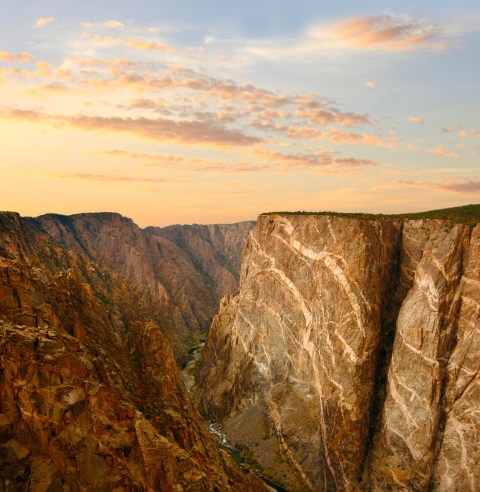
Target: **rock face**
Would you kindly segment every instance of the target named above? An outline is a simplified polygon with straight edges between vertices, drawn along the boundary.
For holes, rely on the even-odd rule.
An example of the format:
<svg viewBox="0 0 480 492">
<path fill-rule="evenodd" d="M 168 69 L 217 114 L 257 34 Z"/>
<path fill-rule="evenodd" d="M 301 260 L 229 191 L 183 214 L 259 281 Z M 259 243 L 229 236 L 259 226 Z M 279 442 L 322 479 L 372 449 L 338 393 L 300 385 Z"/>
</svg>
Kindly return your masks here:
<svg viewBox="0 0 480 492">
<path fill-rule="evenodd" d="M 237 291 L 242 250 L 249 232 L 255 222 L 243 222 L 238 224 L 205 226 L 199 225 L 140 229 L 132 220 L 115 213 L 96 213 L 67 216 L 49 214 L 33 219 L 22 219 L 23 223 L 41 234 L 46 234 L 54 243 L 67 249 L 86 256 L 97 264 L 100 269 L 113 277 L 120 277 L 137 291 L 144 307 L 153 314 L 172 344 L 176 356 L 180 361 L 184 360 L 187 345 L 207 329 L 223 295 Z"/>
<path fill-rule="evenodd" d="M 73 244 L 70 250 L 63 247 L 14 213 L 2 213 L 0 217 L 0 490 L 62 491 L 115 490 L 186 491 L 263 490 L 263 485 L 255 477 L 241 473 L 226 454 L 215 445 L 207 431 L 202 419 L 192 405 L 181 381 L 169 343 L 144 298 L 145 292 L 136 287 L 135 281 L 101 265 L 102 259 Z M 130 270 L 133 279 L 138 264 Z"/>
<path fill-rule="evenodd" d="M 480 225 L 453 224 L 440 220 L 363 220 L 329 216 L 273 215 L 261 216 L 245 247 L 239 294 L 225 297 L 212 325 L 198 373 L 202 411 L 211 418 L 225 421 L 228 428 L 264 419 L 251 443 L 275 438 L 278 452 L 298 476 L 290 482 L 290 490 L 337 490 L 480 491 L 480 356 Z M 279 468 L 270 464 L 273 477 Z"/>
</svg>

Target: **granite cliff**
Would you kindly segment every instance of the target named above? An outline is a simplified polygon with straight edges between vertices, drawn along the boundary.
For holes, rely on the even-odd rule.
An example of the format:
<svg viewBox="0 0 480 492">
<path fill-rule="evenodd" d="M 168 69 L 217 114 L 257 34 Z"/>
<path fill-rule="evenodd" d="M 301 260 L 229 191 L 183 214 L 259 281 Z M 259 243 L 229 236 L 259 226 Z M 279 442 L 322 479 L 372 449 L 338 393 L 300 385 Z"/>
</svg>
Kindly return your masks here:
<svg viewBox="0 0 480 492">
<path fill-rule="evenodd" d="M 0 218 L 0 491 L 142 491 L 263 491 L 263 485 L 255 476 L 241 472 L 226 453 L 213 442 L 202 419 L 191 403 L 181 380 L 159 313 L 150 302 L 150 288 L 158 294 L 161 290 L 141 250 L 148 242 L 132 223 L 116 214 L 90 221 L 84 216 L 69 218 L 49 216 L 25 221 L 14 213 L 1 213 Z M 126 227 L 131 243 L 123 242 Z"/>
<path fill-rule="evenodd" d="M 231 438 L 248 445 L 273 479 L 287 483 L 289 490 L 384 491 L 480 491 L 480 298 L 480 214 L 477 205 L 474 219 L 461 224 L 451 220 L 412 218 L 358 218 L 323 215 L 277 214 L 261 215 L 244 251 L 239 293 L 225 297 L 211 327 L 197 376 L 202 411 L 210 418 L 224 422 Z"/>
</svg>

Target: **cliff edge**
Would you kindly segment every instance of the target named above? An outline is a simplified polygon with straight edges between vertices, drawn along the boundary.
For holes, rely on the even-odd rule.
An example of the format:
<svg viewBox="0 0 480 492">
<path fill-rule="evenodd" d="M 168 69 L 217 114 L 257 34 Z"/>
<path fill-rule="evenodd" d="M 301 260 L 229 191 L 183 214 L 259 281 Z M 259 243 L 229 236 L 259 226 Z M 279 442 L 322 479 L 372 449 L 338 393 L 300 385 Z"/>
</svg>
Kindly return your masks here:
<svg viewBox="0 0 480 492">
<path fill-rule="evenodd" d="M 462 221 L 403 217 L 358 218 L 329 215 L 275 214 L 261 215 L 244 251 L 239 292 L 224 299 L 211 328 L 198 374 L 202 411 L 211 418 L 224 421 L 232 436 L 247 443 L 277 482 L 283 473 L 290 490 L 349 490 L 480 491 L 480 377 L 480 227 L 475 220 Z M 287 462 L 290 472 L 281 472 Z"/>
</svg>

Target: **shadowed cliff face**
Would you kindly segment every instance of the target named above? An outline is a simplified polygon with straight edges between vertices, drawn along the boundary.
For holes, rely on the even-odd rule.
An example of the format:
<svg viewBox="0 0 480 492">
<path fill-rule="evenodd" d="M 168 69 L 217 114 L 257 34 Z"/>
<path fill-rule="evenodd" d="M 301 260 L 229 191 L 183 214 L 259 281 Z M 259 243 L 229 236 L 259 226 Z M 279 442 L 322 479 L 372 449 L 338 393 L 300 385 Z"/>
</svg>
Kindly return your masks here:
<svg viewBox="0 0 480 492">
<path fill-rule="evenodd" d="M 439 220 L 394 220 L 372 221 L 326 216 L 262 215 L 244 251 L 239 294 L 225 298 L 211 327 L 198 375 L 203 412 L 212 418 L 222 419 L 232 426 L 242 422 L 265 420 L 253 440 L 261 439 L 265 429 L 276 438 L 278 449 L 300 478 L 291 489 L 338 490 L 376 490 L 457 490 L 474 491 L 480 489 L 480 419 L 477 411 L 480 403 L 479 363 L 480 291 L 480 225 L 455 225 Z"/>
<path fill-rule="evenodd" d="M 241 254 L 246 238 L 254 223 L 246 222 L 237 224 L 213 226 L 174 226 L 167 228 L 149 228 L 142 230 L 129 219 L 113 213 L 101 213 L 66 216 L 49 214 L 33 219 L 21 219 L 40 233 L 47 234 L 49 239 L 59 246 L 85 256 L 96 263 L 103 272 L 107 271 L 113 276 L 121 276 L 137 293 L 142 304 L 155 318 L 171 342 L 176 356 L 180 361 L 184 360 L 188 343 L 208 328 L 222 295 L 235 292 L 238 287 Z M 128 318 L 125 323 L 128 330 Z"/>
<path fill-rule="evenodd" d="M 3 213 L 0 219 L 0 490 L 58 490 L 71 491 L 94 490 L 149 490 L 182 491 L 264 490 L 262 484 L 254 477 L 242 474 L 225 454 L 214 445 L 200 417 L 190 402 L 180 378 L 170 345 L 144 297 L 145 293 L 135 285 L 133 264 L 130 278 L 102 265 L 102 258 L 87 251 L 86 241 L 78 238 L 67 249 L 32 227 L 15 213 Z M 93 229 L 91 237 L 99 237 Z"/>
</svg>

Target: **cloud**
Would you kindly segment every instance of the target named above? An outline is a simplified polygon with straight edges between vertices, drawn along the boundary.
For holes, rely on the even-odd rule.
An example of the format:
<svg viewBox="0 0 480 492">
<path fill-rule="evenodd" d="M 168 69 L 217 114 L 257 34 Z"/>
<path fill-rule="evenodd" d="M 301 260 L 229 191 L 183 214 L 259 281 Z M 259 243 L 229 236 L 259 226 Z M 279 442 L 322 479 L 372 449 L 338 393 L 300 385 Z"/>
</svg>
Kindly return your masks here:
<svg viewBox="0 0 480 492">
<path fill-rule="evenodd" d="M 144 109 L 151 110 L 157 113 L 162 114 L 171 114 L 168 104 L 162 101 L 161 101 L 142 98 L 140 99 L 131 100 L 128 104 L 121 104 L 120 107 L 130 109 Z"/>
<path fill-rule="evenodd" d="M 423 118 L 419 117 L 410 117 L 409 120 L 414 123 L 421 124 L 425 123 L 425 120 Z"/>
<path fill-rule="evenodd" d="M 469 135 L 468 131 L 467 131 L 463 129 L 462 128 L 459 132 L 459 137 L 463 139 L 463 138 L 467 138 Z"/>
<path fill-rule="evenodd" d="M 386 184 L 390 184 L 415 187 L 427 189 L 433 189 L 468 195 L 475 194 L 480 194 L 480 179 L 460 179 L 451 177 L 445 179 L 430 181 L 419 181 L 397 180 L 393 181 L 385 180 L 381 181 Z"/>
<path fill-rule="evenodd" d="M 183 142 L 192 143 L 242 146 L 260 142 L 259 138 L 246 135 L 239 131 L 227 129 L 223 126 L 195 121 L 175 121 L 164 119 L 106 117 L 96 116 L 72 116 L 64 119 L 70 125 L 90 130 L 105 130 L 130 133 L 136 135 L 155 140 L 175 140 Z"/>
<path fill-rule="evenodd" d="M 303 109 L 301 108 L 297 110 L 297 114 L 300 118 L 308 120 L 313 123 L 319 125 L 326 125 L 334 123 L 344 125 L 342 126 L 363 125 L 372 125 L 372 120 L 365 114 L 361 113 L 343 112 L 337 109 L 313 108 Z"/>
<path fill-rule="evenodd" d="M 25 52 L 17 54 L 14 54 L 0 50 L 0 61 L 7 62 L 27 62 L 32 61 L 36 58 L 31 54 Z"/>
<path fill-rule="evenodd" d="M 334 150 L 320 150 L 315 153 L 287 153 L 256 148 L 246 154 L 253 156 L 256 162 L 243 161 L 235 162 L 214 159 L 188 158 L 172 155 L 152 154 L 115 150 L 96 152 L 94 153 L 103 155 L 151 162 L 144 166 L 180 171 L 232 173 L 234 174 L 258 172 L 285 172 L 291 169 L 302 169 L 337 173 L 339 169 L 359 169 L 379 165 L 376 161 L 349 156 L 341 157 Z M 257 161 L 268 161 L 268 163 L 261 163 Z"/>
<path fill-rule="evenodd" d="M 330 33 L 342 44 L 359 49 L 378 49 L 394 51 L 402 51 L 430 45 L 442 34 L 442 28 L 433 24 L 417 22 L 405 17 L 386 15 L 355 17 L 338 23 L 331 28 Z"/>
<path fill-rule="evenodd" d="M 174 141 L 193 144 L 228 146 L 246 146 L 261 142 L 260 138 L 247 135 L 237 130 L 231 130 L 218 123 L 210 121 L 206 122 L 196 121 L 177 121 L 160 118 L 155 119 L 143 118 L 133 118 L 111 117 L 80 115 L 76 116 L 60 115 L 52 115 L 30 110 L 4 109 L 0 111 L 0 118 L 30 121 L 43 121 L 55 125 L 60 124 L 93 131 L 105 131 L 125 133 L 144 138 L 161 141 Z"/>
<path fill-rule="evenodd" d="M 476 194 L 480 193 L 480 180 L 459 180 L 453 178 L 443 183 L 438 185 L 440 187 L 445 190 L 464 194 Z"/>
<path fill-rule="evenodd" d="M 36 66 L 35 75 L 45 78 L 46 77 L 51 77 L 53 73 L 53 65 L 50 64 L 42 60 L 41 60 L 37 62 L 35 66 Z"/>
<path fill-rule="evenodd" d="M 195 158 L 186 158 L 174 155 L 153 154 L 133 152 L 118 150 L 111 150 L 109 151 L 93 152 L 96 154 L 106 155 L 115 157 L 126 158 L 145 161 L 150 161 L 150 163 L 144 164 L 145 167 L 158 168 L 178 171 L 199 173 L 204 172 L 230 174 L 242 174 L 255 172 L 266 172 L 278 170 L 278 166 L 255 163 L 244 161 L 234 162 L 222 160 Z"/>
<path fill-rule="evenodd" d="M 81 22 L 81 26 L 84 28 L 92 28 L 94 26 L 93 23 L 89 22 Z"/>
<path fill-rule="evenodd" d="M 378 136 L 366 133 L 361 134 L 350 132 L 341 132 L 336 128 L 330 125 L 327 132 L 322 132 L 319 138 L 335 143 L 360 144 L 381 147 L 393 148 L 395 145 L 397 140 L 396 136 L 392 136 L 386 141 Z"/>
<path fill-rule="evenodd" d="M 171 163 L 181 163 L 186 160 L 182 157 L 173 155 L 157 154 L 135 152 L 125 151 L 116 149 L 114 150 L 100 151 L 96 151 L 92 152 L 93 154 L 104 155 L 127 158 L 132 159 L 151 160 L 156 161 L 163 161 Z"/>
<path fill-rule="evenodd" d="M 131 176 L 126 175 L 106 174 L 87 173 L 77 172 L 71 173 L 63 173 L 55 174 L 54 177 L 60 178 L 75 179 L 92 181 L 103 182 L 123 182 L 154 183 L 160 183 L 171 182 L 171 180 L 160 178 L 149 177 Z"/>
<path fill-rule="evenodd" d="M 52 17 L 41 17 L 36 21 L 35 26 L 38 28 L 42 28 L 54 22 L 56 20 Z"/>
<path fill-rule="evenodd" d="M 372 89 L 373 89 L 377 88 L 376 84 L 374 82 L 370 81 L 369 81 L 365 83 L 365 87 Z"/>
<path fill-rule="evenodd" d="M 111 28 L 120 28 L 124 27 L 124 23 L 116 20 L 110 20 L 106 22 L 105 21 L 105 26 Z"/>
<path fill-rule="evenodd" d="M 351 156 L 337 157 L 336 152 L 332 152 L 324 150 L 311 154 L 299 153 L 284 153 L 276 151 L 269 151 L 258 149 L 254 152 L 259 158 L 271 160 L 276 163 L 280 162 L 289 168 L 319 168 L 334 167 L 361 168 L 378 165 L 378 163 L 372 160 L 355 158 Z"/>
<path fill-rule="evenodd" d="M 173 51 L 171 47 L 153 40 L 145 40 L 130 36 L 128 37 L 116 37 L 95 35 L 90 37 L 91 41 L 96 44 L 102 46 L 124 46 L 133 49 L 145 51 L 162 51 L 167 53 Z"/>
<path fill-rule="evenodd" d="M 439 145 L 435 147 L 430 149 L 427 149 L 427 152 L 435 154 L 440 156 L 447 157 L 455 159 L 457 159 L 461 156 L 457 153 L 449 151 L 442 146 L 443 145 Z"/>
</svg>

